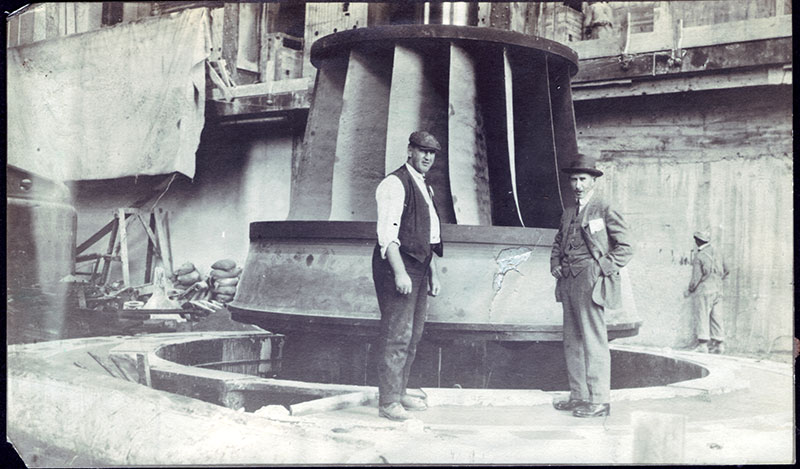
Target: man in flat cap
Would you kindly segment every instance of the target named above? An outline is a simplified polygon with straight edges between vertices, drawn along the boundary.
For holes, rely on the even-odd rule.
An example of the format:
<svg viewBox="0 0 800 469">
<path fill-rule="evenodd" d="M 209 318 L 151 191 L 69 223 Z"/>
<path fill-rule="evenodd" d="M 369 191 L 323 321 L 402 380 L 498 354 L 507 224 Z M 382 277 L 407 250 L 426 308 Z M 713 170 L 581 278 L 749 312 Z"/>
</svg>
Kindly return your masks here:
<svg viewBox="0 0 800 469">
<path fill-rule="evenodd" d="M 696 335 L 698 344 L 694 351 L 705 353 L 724 353 L 724 336 L 722 299 L 723 281 L 729 273 L 727 267 L 719 254 L 714 252 L 709 231 L 699 231 L 694 233 L 694 238 L 697 249 L 692 262 L 692 276 L 687 290 L 683 295 L 688 297 L 692 293 L 697 323 Z"/>
<path fill-rule="evenodd" d="M 562 216 L 559 230 L 556 235 L 551 254 L 551 274 L 557 279 L 556 300 L 562 303 L 564 347 L 570 390 L 569 399 L 552 403 L 557 410 L 570 411 L 577 417 L 598 417 L 610 414 L 610 357 L 604 308 L 616 309 L 621 307 L 620 269 L 627 264 L 633 253 L 628 227 L 621 214 L 614 209 L 594 191 L 596 179 L 604 174 L 596 168 L 595 160 L 585 155 L 577 154 L 569 165 L 561 170 L 569 175 L 570 184 L 575 196 L 575 205 L 567 207 Z"/>
<path fill-rule="evenodd" d="M 417 131 L 410 134 L 406 163 L 383 179 L 376 189 L 378 241 L 373 253 L 372 264 L 373 278 L 381 315 L 379 343 L 379 415 L 392 420 L 408 420 L 410 416 L 407 411 L 425 410 L 427 405 L 424 399 L 406 394 L 406 386 L 418 343 L 422 335 L 427 311 L 427 295 L 436 296 L 441 290 L 433 252 L 442 257 L 442 244 L 440 236 L 440 224 L 433 198 L 433 191 L 425 178 L 441 148 L 435 137 L 426 131 Z"/>
</svg>

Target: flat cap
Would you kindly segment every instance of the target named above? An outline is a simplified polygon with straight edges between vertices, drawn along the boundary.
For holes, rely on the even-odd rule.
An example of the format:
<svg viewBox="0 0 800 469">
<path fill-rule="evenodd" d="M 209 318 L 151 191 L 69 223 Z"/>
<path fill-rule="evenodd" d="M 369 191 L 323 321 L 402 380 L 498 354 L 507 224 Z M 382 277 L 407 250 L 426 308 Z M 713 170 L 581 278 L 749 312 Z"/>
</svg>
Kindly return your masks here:
<svg viewBox="0 0 800 469">
<path fill-rule="evenodd" d="M 706 243 L 710 242 L 711 238 L 710 232 L 706 230 L 702 230 L 700 231 L 696 231 L 693 236 L 699 240 Z"/>
<path fill-rule="evenodd" d="M 433 135 L 428 132 L 424 131 L 416 131 L 411 133 L 409 137 L 409 144 L 411 144 L 422 149 L 437 151 L 441 151 L 441 147 L 437 139 Z"/>
</svg>

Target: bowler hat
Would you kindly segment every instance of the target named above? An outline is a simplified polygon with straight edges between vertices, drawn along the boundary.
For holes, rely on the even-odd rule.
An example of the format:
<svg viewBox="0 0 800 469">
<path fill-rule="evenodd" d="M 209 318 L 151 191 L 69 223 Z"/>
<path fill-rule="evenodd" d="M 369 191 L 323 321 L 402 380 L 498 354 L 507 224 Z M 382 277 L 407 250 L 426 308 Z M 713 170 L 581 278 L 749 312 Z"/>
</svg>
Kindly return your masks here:
<svg viewBox="0 0 800 469">
<path fill-rule="evenodd" d="M 697 239 L 705 243 L 706 243 L 710 242 L 711 238 L 710 233 L 705 230 L 701 230 L 703 231 L 699 231 L 695 232 L 693 236 Z"/>
<path fill-rule="evenodd" d="M 589 156 L 577 153 L 571 162 L 566 166 L 561 168 L 562 171 L 566 173 L 586 173 L 596 177 L 602 176 L 603 172 L 596 168 L 596 160 Z"/>
<path fill-rule="evenodd" d="M 409 144 L 411 144 L 422 149 L 427 150 L 440 151 L 441 147 L 439 143 L 435 137 L 431 134 L 425 131 L 416 131 L 411 133 L 409 137 Z"/>
</svg>

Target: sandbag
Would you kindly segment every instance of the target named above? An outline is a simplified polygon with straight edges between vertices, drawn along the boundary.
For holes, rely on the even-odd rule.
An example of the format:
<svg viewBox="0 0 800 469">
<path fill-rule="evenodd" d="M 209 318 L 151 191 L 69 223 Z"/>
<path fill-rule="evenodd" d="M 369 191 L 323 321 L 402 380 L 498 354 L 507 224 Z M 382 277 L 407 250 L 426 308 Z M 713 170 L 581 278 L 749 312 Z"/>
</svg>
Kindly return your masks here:
<svg viewBox="0 0 800 469">
<path fill-rule="evenodd" d="M 218 301 L 224 304 L 224 303 L 228 303 L 232 301 L 233 299 L 233 295 L 218 295 L 214 298 Z"/>
<path fill-rule="evenodd" d="M 229 271 L 215 269 L 211 271 L 210 276 L 213 279 L 230 278 L 237 277 L 241 274 L 242 270 L 239 266 L 239 268 L 235 268 Z"/>
<path fill-rule="evenodd" d="M 220 270 L 229 271 L 235 268 L 236 264 L 234 260 L 228 259 L 222 259 L 224 260 L 219 260 L 212 264 L 212 269 L 216 269 Z"/>
<path fill-rule="evenodd" d="M 214 285 L 219 286 L 234 286 L 238 285 L 239 281 L 239 277 L 236 277 L 232 278 L 223 278 L 217 279 L 214 281 Z"/>
<path fill-rule="evenodd" d="M 218 294 L 221 294 L 232 295 L 236 293 L 236 286 L 218 286 L 220 287 L 215 287 L 213 291 Z"/>
<path fill-rule="evenodd" d="M 188 262 L 183 264 L 176 270 L 172 273 L 176 276 L 179 276 L 188 274 L 196 270 L 196 269 L 193 263 Z"/>
<path fill-rule="evenodd" d="M 194 270 L 189 273 L 182 275 L 178 275 L 176 279 L 179 284 L 190 286 L 197 282 L 201 279 L 200 272 Z"/>
</svg>

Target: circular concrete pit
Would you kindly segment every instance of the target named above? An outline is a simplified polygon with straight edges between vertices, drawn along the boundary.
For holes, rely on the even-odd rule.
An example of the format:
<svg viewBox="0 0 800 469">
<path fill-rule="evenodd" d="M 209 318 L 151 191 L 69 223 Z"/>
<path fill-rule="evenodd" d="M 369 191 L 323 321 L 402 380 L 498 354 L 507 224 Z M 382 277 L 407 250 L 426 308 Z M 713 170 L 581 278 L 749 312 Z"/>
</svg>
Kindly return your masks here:
<svg viewBox="0 0 800 469">
<path fill-rule="evenodd" d="M 431 408 L 410 422 L 396 423 L 377 417 L 375 387 L 276 379 L 282 336 L 263 332 L 212 332 L 78 339 L 8 347 L 8 436 L 28 465 L 62 465 L 345 463 L 619 463 L 647 462 L 643 457 L 659 458 L 658 462 L 731 464 L 792 461 L 793 453 L 792 369 L 789 364 L 617 345 L 612 345 L 614 373 L 650 376 L 629 382 L 619 381 L 612 392 L 612 414 L 608 418 L 583 420 L 552 409 L 551 402 L 566 395 L 562 390 L 434 387 L 424 386 L 411 392 L 426 394 Z M 663 452 L 636 452 L 648 439 L 647 432 L 672 436 Z"/>
</svg>

